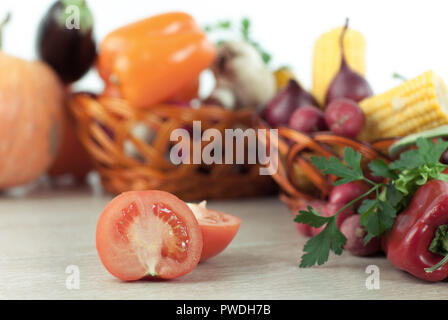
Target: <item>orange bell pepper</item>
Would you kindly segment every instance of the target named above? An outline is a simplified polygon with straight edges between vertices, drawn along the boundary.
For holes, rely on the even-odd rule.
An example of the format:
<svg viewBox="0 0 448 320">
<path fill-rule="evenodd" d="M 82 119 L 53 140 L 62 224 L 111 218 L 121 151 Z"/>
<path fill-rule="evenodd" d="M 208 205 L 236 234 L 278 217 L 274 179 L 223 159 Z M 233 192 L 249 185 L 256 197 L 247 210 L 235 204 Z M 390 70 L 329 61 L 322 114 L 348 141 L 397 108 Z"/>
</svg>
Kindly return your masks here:
<svg viewBox="0 0 448 320">
<path fill-rule="evenodd" d="M 119 88 L 122 97 L 132 105 L 141 108 L 148 107 L 176 96 L 185 89 L 194 87 L 200 73 L 212 63 L 216 56 L 216 47 L 207 39 L 205 34 L 190 15 L 180 12 L 174 12 L 155 16 L 128 25 L 111 32 L 103 41 L 100 46 L 97 66 L 100 75 L 106 83 L 112 83 Z"/>
<path fill-rule="evenodd" d="M 189 83 L 184 87 L 182 88 L 172 96 L 165 100 L 168 102 L 188 102 L 198 97 L 199 89 L 199 78 L 196 79 Z M 105 84 L 105 87 L 103 91 L 100 95 L 101 97 L 118 98 L 122 99 L 123 98 L 121 94 L 119 86 L 113 84 L 109 82 Z"/>
</svg>

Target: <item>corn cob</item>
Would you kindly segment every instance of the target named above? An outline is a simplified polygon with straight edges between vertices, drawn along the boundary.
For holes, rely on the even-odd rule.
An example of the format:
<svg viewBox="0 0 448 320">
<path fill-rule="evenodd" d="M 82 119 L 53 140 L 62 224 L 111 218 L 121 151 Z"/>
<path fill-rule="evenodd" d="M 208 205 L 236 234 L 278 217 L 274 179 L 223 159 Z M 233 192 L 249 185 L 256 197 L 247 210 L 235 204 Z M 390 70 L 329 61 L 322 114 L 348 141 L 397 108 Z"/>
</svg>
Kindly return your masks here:
<svg viewBox="0 0 448 320">
<path fill-rule="evenodd" d="M 312 93 L 321 105 L 323 106 L 328 87 L 339 70 L 341 62 L 340 38 L 343 27 L 338 27 L 320 36 L 316 42 L 314 47 L 313 68 L 313 86 Z M 364 76 L 366 67 L 365 64 L 365 50 L 366 44 L 364 36 L 359 32 L 349 28 L 344 38 L 344 50 L 348 65 L 355 71 Z"/>
<path fill-rule="evenodd" d="M 443 125 L 448 124 L 448 91 L 442 79 L 431 71 L 428 71 L 419 76 L 400 85 L 382 94 L 364 100 L 359 104 L 366 117 L 366 125 L 360 137 L 361 140 L 370 141 L 381 138 L 394 137 L 402 137 L 410 134 L 427 130 Z"/>
</svg>

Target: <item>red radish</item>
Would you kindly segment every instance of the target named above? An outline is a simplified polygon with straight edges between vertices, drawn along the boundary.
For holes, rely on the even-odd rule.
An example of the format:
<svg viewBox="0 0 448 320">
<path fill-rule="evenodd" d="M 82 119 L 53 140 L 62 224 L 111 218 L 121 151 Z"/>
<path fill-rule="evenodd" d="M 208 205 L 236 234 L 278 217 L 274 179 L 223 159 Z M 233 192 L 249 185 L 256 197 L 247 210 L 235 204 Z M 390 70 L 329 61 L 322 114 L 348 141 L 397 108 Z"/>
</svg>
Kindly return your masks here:
<svg viewBox="0 0 448 320">
<path fill-rule="evenodd" d="M 284 126 L 288 125 L 291 116 L 297 108 L 309 105 L 313 105 L 318 106 L 318 104 L 313 96 L 304 90 L 295 80 L 291 79 L 286 87 L 277 94 L 268 104 L 263 113 L 263 117 L 268 123 L 270 125 L 275 128 L 280 126 Z"/>
<path fill-rule="evenodd" d="M 331 193 L 329 198 L 329 202 L 333 204 L 340 204 L 344 205 L 350 202 L 359 197 L 368 191 L 368 188 L 364 184 L 357 182 L 352 182 L 334 187 Z M 362 203 L 362 199 L 354 204 L 355 210 Z"/>
<path fill-rule="evenodd" d="M 314 106 L 305 106 L 296 110 L 292 115 L 289 123 L 289 127 L 298 131 L 305 133 L 311 133 L 317 131 L 322 131 L 327 129 L 324 112 Z"/>
<path fill-rule="evenodd" d="M 330 104 L 329 104 L 325 112 L 325 116 L 326 122 L 331 131 L 336 134 L 351 138 L 354 138 L 360 134 L 364 126 L 365 121 L 363 112 L 360 108 L 354 101 L 343 98 L 332 101 Z"/>
<path fill-rule="evenodd" d="M 440 161 L 444 164 L 448 164 L 448 150 L 446 151 L 442 154 L 441 159 Z"/>
<path fill-rule="evenodd" d="M 348 20 L 347 18 L 345 26 L 341 34 L 340 40 L 341 56 L 341 65 L 340 69 L 331 83 L 328 89 L 326 97 L 326 103 L 327 105 L 338 98 L 347 98 L 359 102 L 373 94 L 371 87 L 365 79 L 359 74 L 350 68 L 346 60 L 343 42 L 348 26 Z"/>
<path fill-rule="evenodd" d="M 361 216 L 357 214 L 346 219 L 343 223 L 340 229 L 341 231 L 347 239 L 344 249 L 348 251 L 354 255 L 361 256 L 368 256 L 377 253 L 380 249 L 380 238 L 375 238 L 371 239 L 367 245 L 364 244 L 364 239 L 366 232 L 363 226 L 361 226 L 360 221 Z"/>
</svg>

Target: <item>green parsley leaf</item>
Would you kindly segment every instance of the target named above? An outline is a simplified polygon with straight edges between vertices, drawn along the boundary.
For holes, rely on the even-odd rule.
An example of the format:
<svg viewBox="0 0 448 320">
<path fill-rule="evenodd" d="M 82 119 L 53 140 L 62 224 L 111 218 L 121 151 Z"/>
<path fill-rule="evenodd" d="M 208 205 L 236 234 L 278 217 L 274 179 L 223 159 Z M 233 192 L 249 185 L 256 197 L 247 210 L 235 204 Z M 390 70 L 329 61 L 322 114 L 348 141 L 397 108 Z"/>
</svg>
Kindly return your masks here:
<svg viewBox="0 0 448 320">
<path fill-rule="evenodd" d="M 299 211 L 299 215 L 297 215 L 294 221 L 298 223 L 308 224 L 309 225 L 313 227 L 318 228 L 322 226 L 330 220 L 331 218 L 321 216 L 310 206 L 308 206 L 308 211 Z"/>
<path fill-rule="evenodd" d="M 314 266 L 315 264 L 322 265 L 328 260 L 329 256 L 330 250 L 339 256 L 342 252 L 342 249 L 345 244 L 347 239 L 345 237 L 338 229 L 335 217 L 331 217 L 324 230 L 322 230 L 319 234 L 307 241 L 304 247 L 304 254 L 301 259 L 300 267 L 305 268 Z"/>
<path fill-rule="evenodd" d="M 414 149 L 404 152 L 400 155 L 400 159 L 393 162 L 388 166 L 392 169 L 397 169 L 401 171 L 406 170 L 410 170 L 424 165 L 435 164 L 439 163 L 440 158 L 444 151 L 446 151 L 448 147 L 448 142 L 446 142 L 441 139 L 437 140 L 436 144 L 433 143 L 431 139 L 427 139 L 419 137 L 416 142 L 418 149 Z"/>
<path fill-rule="evenodd" d="M 384 232 L 392 227 L 395 220 L 396 214 L 396 210 L 388 202 L 377 200 L 364 200 L 360 207 L 358 211 L 361 215 L 361 223 L 365 228 L 367 235 L 364 240 L 365 243 L 368 243 L 372 238 L 377 237 L 383 234 Z"/>
<path fill-rule="evenodd" d="M 386 201 L 391 204 L 391 206 L 395 207 L 399 207 L 399 205 L 404 199 L 404 195 L 394 186 L 392 182 L 391 182 L 387 185 L 386 192 Z"/>
<path fill-rule="evenodd" d="M 311 158 L 312 163 L 325 174 L 332 174 L 340 178 L 340 179 L 335 182 L 335 185 L 340 185 L 355 181 L 363 180 L 364 178 L 360 163 L 361 161 L 361 154 L 357 152 L 350 148 L 346 148 L 344 154 L 344 158 L 345 166 L 337 157 L 330 157 L 328 160 L 323 157 L 315 157 Z"/>
<path fill-rule="evenodd" d="M 388 164 L 381 159 L 376 159 L 378 160 L 371 161 L 368 166 L 371 171 L 372 175 L 376 177 L 381 177 L 385 178 L 396 179 L 397 175 L 394 170 L 393 170 L 389 168 Z"/>
<path fill-rule="evenodd" d="M 401 154 L 399 159 L 393 162 L 389 165 L 389 168 L 400 171 L 405 170 L 412 169 L 424 164 L 422 159 L 418 151 L 419 150 L 409 150 Z"/>
<path fill-rule="evenodd" d="M 424 164 L 434 164 L 439 163 L 440 158 L 443 153 L 447 150 L 448 146 L 448 142 L 443 141 L 442 139 L 438 139 L 434 145 L 432 139 L 419 138 L 416 142 L 418 149 L 417 149 L 422 158 L 423 158 Z"/>
</svg>

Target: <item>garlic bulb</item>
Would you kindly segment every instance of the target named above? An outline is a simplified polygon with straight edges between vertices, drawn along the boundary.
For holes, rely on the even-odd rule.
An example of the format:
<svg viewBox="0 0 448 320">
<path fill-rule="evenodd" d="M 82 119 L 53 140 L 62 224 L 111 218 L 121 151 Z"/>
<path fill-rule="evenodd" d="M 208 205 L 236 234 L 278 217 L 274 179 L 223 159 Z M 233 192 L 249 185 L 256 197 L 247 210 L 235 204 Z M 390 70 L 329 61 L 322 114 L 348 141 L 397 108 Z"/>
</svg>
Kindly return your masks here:
<svg viewBox="0 0 448 320">
<path fill-rule="evenodd" d="M 231 109 L 238 109 L 248 107 L 256 107 L 260 105 L 264 105 L 273 98 L 276 92 L 276 84 L 275 77 L 266 65 L 259 53 L 251 44 L 243 41 L 229 41 L 221 43 L 218 47 L 218 56 L 212 67 L 216 80 L 216 87 L 209 98 L 213 101 L 218 101 L 225 107 Z M 232 98 L 229 92 L 234 93 Z"/>
</svg>

